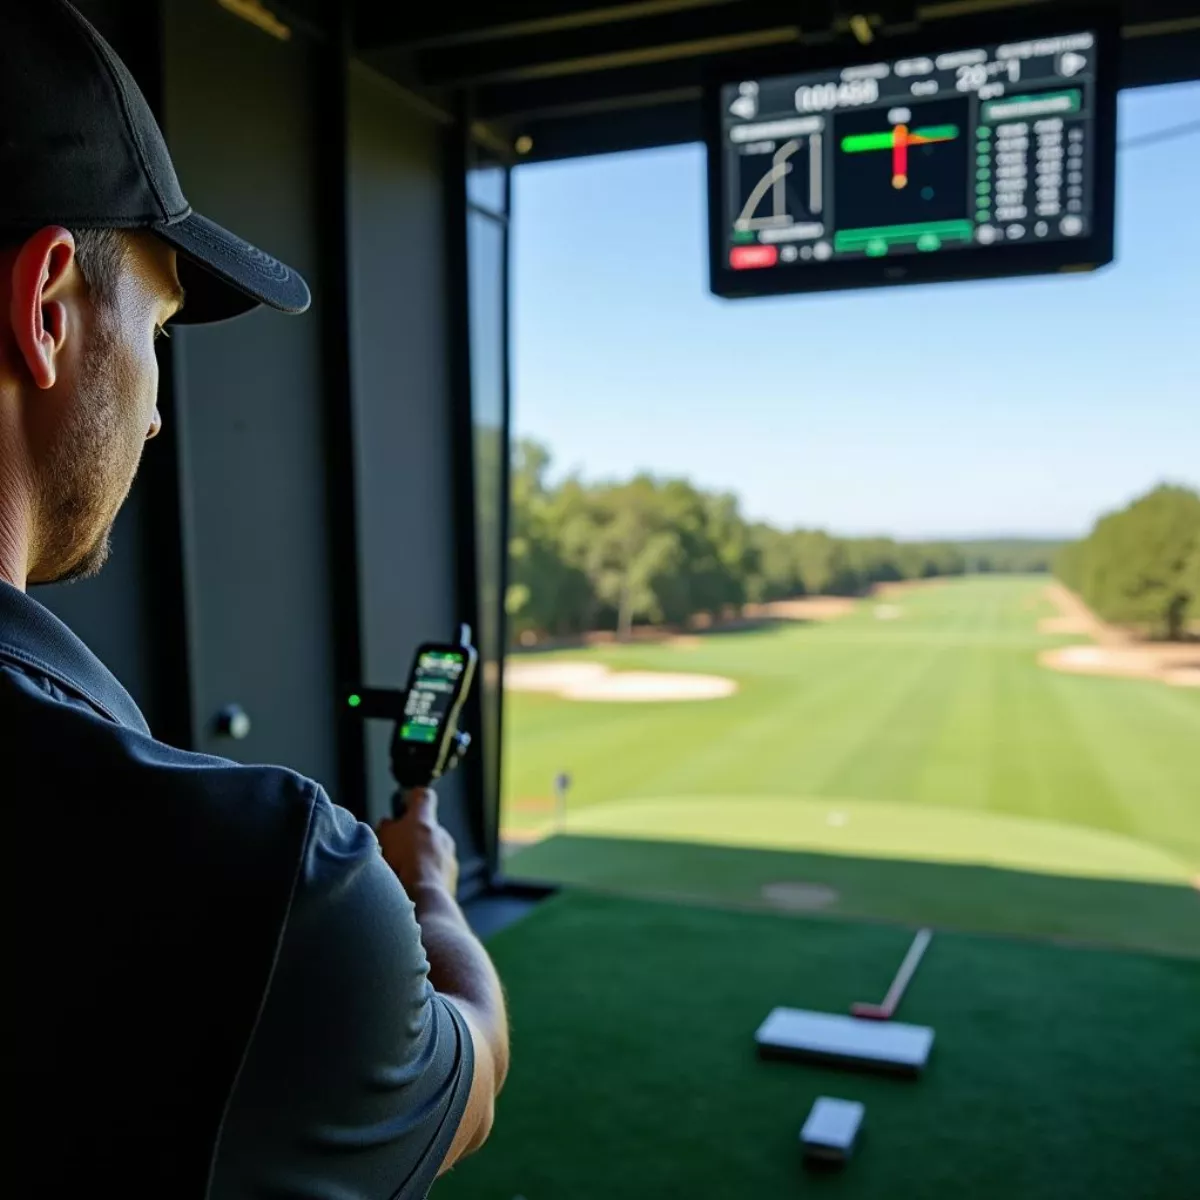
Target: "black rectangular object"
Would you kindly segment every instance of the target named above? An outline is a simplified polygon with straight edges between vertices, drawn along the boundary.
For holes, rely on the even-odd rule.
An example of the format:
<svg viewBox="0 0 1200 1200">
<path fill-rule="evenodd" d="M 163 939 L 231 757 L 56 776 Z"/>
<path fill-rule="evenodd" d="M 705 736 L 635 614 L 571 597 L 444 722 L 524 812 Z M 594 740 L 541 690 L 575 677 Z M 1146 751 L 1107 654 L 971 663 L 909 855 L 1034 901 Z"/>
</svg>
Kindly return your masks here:
<svg viewBox="0 0 1200 1200">
<path fill-rule="evenodd" d="M 706 83 L 704 99 L 708 159 L 710 286 L 715 294 L 729 298 L 1096 269 L 1113 258 L 1118 25 L 1112 8 L 1071 6 L 1048 13 L 1004 13 L 984 21 L 944 22 L 918 34 L 855 45 L 797 48 L 725 61 Z"/>
</svg>

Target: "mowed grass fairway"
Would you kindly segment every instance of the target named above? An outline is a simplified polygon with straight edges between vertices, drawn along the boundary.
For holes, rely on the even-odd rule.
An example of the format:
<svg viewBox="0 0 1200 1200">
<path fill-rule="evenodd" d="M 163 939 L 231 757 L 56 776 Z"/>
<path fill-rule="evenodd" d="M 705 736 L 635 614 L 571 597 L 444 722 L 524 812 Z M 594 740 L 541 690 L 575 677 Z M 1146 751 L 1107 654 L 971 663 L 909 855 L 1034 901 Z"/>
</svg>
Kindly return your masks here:
<svg viewBox="0 0 1200 1200">
<path fill-rule="evenodd" d="M 738 693 L 720 700 L 626 703 L 572 701 L 542 694 L 509 693 L 506 703 L 503 829 L 516 838 L 551 832 L 552 779 L 561 770 L 572 776 L 564 834 L 512 855 L 510 873 L 567 877 L 597 884 L 620 879 L 631 854 L 642 862 L 624 882 L 637 890 L 666 891 L 682 869 L 679 844 L 783 852 L 804 857 L 797 870 L 761 854 L 762 871 L 746 867 L 747 858 L 711 860 L 703 878 L 690 878 L 678 889 L 718 897 L 727 882 L 742 900 L 771 880 L 820 878 L 812 856 L 984 866 L 1040 876 L 1123 881 L 1169 888 L 1200 917 L 1193 881 L 1200 875 L 1200 692 L 1154 682 L 1061 674 L 1038 665 L 1038 651 L 1077 639 L 1039 634 L 1038 619 L 1055 614 L 1045 598 L 1045 577 L 983 577 L 941 583 L 888 599 L 899 612 L 884 620 L 870 598 L 841 620 L 710 635 L 676 644 L 613 646 L 539 656 L 539 660 L 600 661 L 612 669 L 717 674 L 737 681 Z M 664 846 L 653 860 L 644 858 L 648 842 Z"/>
</svg>

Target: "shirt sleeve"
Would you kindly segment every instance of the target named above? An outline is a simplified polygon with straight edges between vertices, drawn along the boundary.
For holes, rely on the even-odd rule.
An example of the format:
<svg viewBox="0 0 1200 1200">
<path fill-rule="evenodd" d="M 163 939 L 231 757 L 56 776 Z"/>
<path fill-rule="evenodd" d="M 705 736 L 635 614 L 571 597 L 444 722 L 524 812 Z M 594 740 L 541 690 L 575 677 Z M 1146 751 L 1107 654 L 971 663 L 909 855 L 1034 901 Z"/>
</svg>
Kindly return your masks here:
<svg viewBox="0 0 1200 1200">
<path fill-rule="evenodd" d="M 433 990 L 412 903 L 381 855 L 373 831 L 319 793 L 272 981 L 229 1103 L 215 1157 L 210 1195 L 216 1200 L 392 1200 L 424 1197 L 435 1179 L 465 1110 L 475 1064 L 469 1030 L 453 1003 Z"/>
</svg>

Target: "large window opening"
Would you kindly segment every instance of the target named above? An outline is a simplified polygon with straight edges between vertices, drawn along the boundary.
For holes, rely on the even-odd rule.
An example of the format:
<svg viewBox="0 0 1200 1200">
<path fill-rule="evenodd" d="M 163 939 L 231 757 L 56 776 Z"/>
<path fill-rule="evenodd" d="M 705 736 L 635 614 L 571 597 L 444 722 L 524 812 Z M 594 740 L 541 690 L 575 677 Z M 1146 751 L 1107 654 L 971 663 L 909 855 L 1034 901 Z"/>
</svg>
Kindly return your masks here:
<svg viewBox="0 0 1200 1200">
<path fill-rule="evenodd" d="M 514 390 L 501 837 L 507 873 L 775 909 L 844 912 L 1022 933 L 1053 933 L 1146 946 L 1195 946 L 1193 882 L 1200 872 L 1200 515 L 1200 445 L 1191 359 L 1200 235 L 1188 207 L 1200 184 L 1200 84 L 1122 94 L 1116 262 L 1103 273 L 731 303 L 706 292 L 703 149 L 689 146 L 520 168 L 513 173 Z"/>
</svg>

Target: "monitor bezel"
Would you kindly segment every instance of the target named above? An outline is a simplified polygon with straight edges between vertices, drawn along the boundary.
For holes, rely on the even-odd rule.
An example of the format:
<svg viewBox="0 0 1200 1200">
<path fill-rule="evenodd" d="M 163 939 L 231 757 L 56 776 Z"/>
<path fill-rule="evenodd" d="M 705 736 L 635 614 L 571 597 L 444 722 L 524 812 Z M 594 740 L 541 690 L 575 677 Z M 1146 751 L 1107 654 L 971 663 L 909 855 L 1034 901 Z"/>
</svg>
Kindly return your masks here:
<svg viewBox="0 0 1200 1200">
<path fill-rule="evenodd" d="M 1114 257 L 1116 131 L 1120 26 L 1118 11 L 1109 5 L 1070 5 L 1033 13 L 1013 9 L 990 17 L 939 21 L 919 33 L 877 38 L 865 46 L 849 41 L 744 54 L 721 59 L 706 73 L 703 100 L 707 163 L 709 278 L 712 294 L 728 299 L 1088 271 L 1107 265 Z M 966 46 L 992 44 L 1079 32 L 1092 31 L 1097 35 L 1093 167 L 1094 195 L 1090 233 L 1077 239 L 990 249 L 972 248 L 890 258 L 812 262 L 784 269 L 734 270 L 726 264 L 727 247 L 723 216 L 721 88 L 731 83 L 771 76 L 807 73 L 923 54 L 931 55 Z"/>
</svg>

